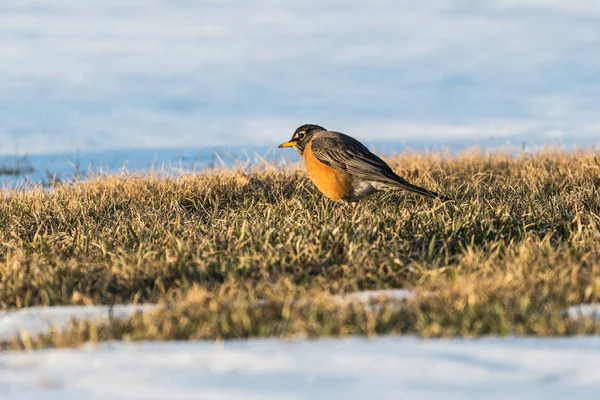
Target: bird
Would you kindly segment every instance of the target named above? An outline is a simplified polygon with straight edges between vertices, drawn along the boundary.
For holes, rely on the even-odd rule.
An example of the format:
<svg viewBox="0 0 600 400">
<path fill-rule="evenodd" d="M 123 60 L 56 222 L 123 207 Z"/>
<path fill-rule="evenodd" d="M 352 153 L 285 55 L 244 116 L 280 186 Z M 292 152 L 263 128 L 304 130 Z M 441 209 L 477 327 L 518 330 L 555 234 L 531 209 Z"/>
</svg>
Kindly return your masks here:
<svg viewBox="0 0 600 400">
<path fill-rule="evenodd" d="M 327 130 L 319 125 L 311 124 L 306 124 L 297 128 L 289 141 L 280 144 L 278 148 L 285 148 L 292 147 L 303 157 L 309 177 L 318 189 L 327 197 L 336 201 L 356 202 L 376 192 L 385 191 L 406 190 L 426 197 L 438 199 L 442 201 L 450 201 L 448 197 L 412 184 L 394 172 L 390 166 L 359 141 L 348 135 L 339 132 Z"/>
</svg>

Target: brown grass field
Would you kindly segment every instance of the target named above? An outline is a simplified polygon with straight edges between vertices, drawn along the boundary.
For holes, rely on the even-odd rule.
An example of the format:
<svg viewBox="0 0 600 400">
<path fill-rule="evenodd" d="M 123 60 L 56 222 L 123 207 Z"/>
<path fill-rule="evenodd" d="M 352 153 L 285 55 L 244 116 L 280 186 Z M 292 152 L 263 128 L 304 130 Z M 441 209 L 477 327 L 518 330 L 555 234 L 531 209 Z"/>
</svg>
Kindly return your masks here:
<svg viewBox="0 0 600 400">
<path fill-rule="evenodd" d="M 456 200 L 446 204 L 406 193 L 378 194 L 353 207 L 322 198 L 300 168 L 279 169 L 269 165 L 256 172 L 214 171 L 182 178 L 115 176 L 24 192 L 3 192 L 0 204 L 0 309 L 15 309 L 38 305 L 160 303 L 164 307 L 128 320 L 94 324 L 74 322 L 67 331 L 14 339 L 0 346 L 12 349 L 78 345 L 89 340 L 221 339 L 266 336 L 283 337 L 337 335 L 415 334 L 423 336 L 560 335 L 600 333 L 600 325 L 591 319 L 569 319 L 563 311 L 570 305 L 600 301 L 600 153 L 592 150 L 576 152 L 547 150 L 535 155 L 482 154 L 474 151 L 455 156 L 436 154 L 399 156 L 389 160 L 395 170 L 415 184 L 443 193 Z M 335 301 L 334 295 L 361 290 L 403 288 L 415 290 L 418 294 L 401 306 L 385 303 L 378 307 Z"/>
</svg>

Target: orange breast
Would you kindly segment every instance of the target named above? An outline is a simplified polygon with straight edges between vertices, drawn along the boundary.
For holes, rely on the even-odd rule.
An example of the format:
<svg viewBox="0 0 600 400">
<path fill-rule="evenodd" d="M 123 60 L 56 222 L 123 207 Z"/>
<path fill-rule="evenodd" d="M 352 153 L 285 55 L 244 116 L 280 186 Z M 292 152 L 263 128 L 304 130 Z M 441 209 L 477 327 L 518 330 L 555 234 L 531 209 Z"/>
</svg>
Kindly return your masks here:
<svg viewBox="0 0 600 400">
<path fill-rule="evenodd" d="M 312 145 L 310 142 L 302 153 L 309 176 L 313 182 L 322 193 L 328 197 L 336 201 L 344 199 L 350 196 L 352 191 L 352 185 L 350 176 L 344 172 L 333 168 L 323 163 L 316 158 L 312 151 Z"/>
</svg>

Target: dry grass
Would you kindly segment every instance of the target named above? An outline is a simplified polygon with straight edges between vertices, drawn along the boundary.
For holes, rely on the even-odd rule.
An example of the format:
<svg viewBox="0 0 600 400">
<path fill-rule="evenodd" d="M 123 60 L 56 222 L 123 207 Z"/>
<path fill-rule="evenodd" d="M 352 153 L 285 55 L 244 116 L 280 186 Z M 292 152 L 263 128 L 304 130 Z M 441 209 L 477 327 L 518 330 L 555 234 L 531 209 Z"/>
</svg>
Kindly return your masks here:
<svg viewBox="0 0 600 400">
<path fill-rule="evenodd" d="M 114 338 L 153 339 L 227 338 L 274 335 L 280 336 L 397 333 L 415 333 L 428 336 L 449 335 L 516 334 L 555 335 L 600 332 L 598 325 L 589 320 L 571 321 L 560 312 L 569 305 L 600 301 L 600 162 L 598 153 L 547 151 L 535 156 L 483 155 L 472 152 L 455 157 L 404 155 L 391 161 L 397 171 L 411 181 L 453 197 L 457 202 L 445 204 L 407 194 L 375 195 L 355 208 L 330 201 L 318 194 L 301 170 L 268 169 L 247 175 L 234 171 L 167 179 L 154 177 L 110 177 L 79 184 L 61 186 L 51 192 L 5 193 L 0 208 L 0 308 L 8 309 L 42 305 L 160 302 L 168 306 L 153 313 L 110 324 L 75 324 L 67 331 L 3 344 L 11 348 L 76 345 L 84 341 Z M 434 293 L 408 301 L 404 307 L 366 308 L 332 301 L 331 295 L 358 290 L 404 288 Z"/>
</svg>

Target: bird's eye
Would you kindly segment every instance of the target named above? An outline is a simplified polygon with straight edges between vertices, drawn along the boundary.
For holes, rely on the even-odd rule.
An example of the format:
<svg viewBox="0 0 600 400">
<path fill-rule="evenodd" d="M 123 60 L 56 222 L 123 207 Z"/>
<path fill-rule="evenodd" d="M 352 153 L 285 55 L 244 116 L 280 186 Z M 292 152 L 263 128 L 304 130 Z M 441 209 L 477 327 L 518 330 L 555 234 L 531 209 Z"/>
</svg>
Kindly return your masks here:
<svg viewBox="0 0 600 400">
<path fill-rule="evenodd" d="M 305 132 L 299 132 L 297 136 L 300 141 L 304 140 L 305 136 L 306 136 Z"/>
</svg>

